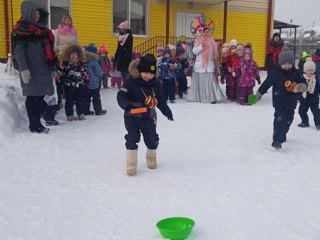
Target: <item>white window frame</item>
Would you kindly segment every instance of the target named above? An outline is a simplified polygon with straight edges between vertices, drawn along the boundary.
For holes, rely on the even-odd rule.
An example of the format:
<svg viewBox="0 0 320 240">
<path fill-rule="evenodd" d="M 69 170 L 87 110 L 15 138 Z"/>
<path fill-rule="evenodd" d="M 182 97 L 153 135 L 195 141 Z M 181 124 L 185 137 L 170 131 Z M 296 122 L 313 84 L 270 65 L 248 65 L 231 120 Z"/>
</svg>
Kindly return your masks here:
<svg viewBox="0 0 320 240">
<path fill-rule="evenodd" d="M 46 7 L 49 14 L 48 21 L 48 26 L 51 30 L 51 0 L 46 0 Z M 71 5 L 71 0 L 64 0 L 69 3 L 69 14 L 71 17 L 71 9 L 72 3 Z"/>
<path fill-rule="evenodd" d="M 145 18 L 146 24 L 145 22 L 146 30 L 146 34 L 142 35 L 134 34 L 133 32 L 133 36 L 139 38 L 147 38 L 149 35 L 150 12 L 150 0 L 146 0 L 146 14 Z M 114 17 L 113 16 L 114 15 L 113 8 L 113 2 L 118 0 L 112 0 L 112 20 L 111 28 L 112 34 L 113 36 L 117 36 L 119 34 L 116 32 L 114 32 L 113 25 L 114 24 L 113 21 Z M 131 0 L 126 0 L 129 2 L 128 7 L 129 18 L 127 20 L 129 23 L 129 27 L 131 30 L 131 16 L 130 18 L 131 10 Z M 47 0 L 49 1 L 51 0 Z"/>
</svg>

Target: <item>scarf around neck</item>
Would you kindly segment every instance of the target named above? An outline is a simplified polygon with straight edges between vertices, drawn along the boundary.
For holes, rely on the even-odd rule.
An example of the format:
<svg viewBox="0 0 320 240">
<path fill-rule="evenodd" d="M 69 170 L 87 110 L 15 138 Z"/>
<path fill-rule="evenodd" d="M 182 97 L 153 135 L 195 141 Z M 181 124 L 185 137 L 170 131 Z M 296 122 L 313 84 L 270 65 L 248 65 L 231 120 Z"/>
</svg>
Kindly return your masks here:
<svg viewBox="0 0 320 240">
<path fill-rule="evenodd" d="M 34 25 L 30 23 L 23 18 L 20 18 L 17 22 L 13 27 L 13 30 L 11 34 L 12 41 L 13 47 L 17 42 L 18 41 L 36 41 L 43 40 L 45 44 L 45 54 L 46 60 L 48 63 L 52 63 L 55 61 L 53 47 L 54 49 L 54 40 L 55 42 L 54 36 L 51 30 L 46 28 L 42 28 Z"/>
<path fill-rule="evenodd" d="M 306 92 L 305 92 L 302 94 L 305 99 L 307 95 L 307 92 L 310 94 L 313 94 L 315 90 L 316 82 L 316 75 L 311 75 L 313 76 L 309 77 L 305 74 L 303 74 L 303 76 L 305 79 L 307 83 L 308 87 Z"/>
<path fill-rule="evenodd" d="M 212 37 L 211 35 L 206 35 L 203 33 L 199 35 L 195 41 L 194 45 L 197 47 L 198 46 L 202 44 L 203 46 L 202 57 L 202 61 L 205 68 L 207 70 L 209 64 L 209 60 L 210 56 L 214 59 L 217 47 L 216 43 Z"/>
<path fill-rule="evenodd" d="M 125 43 L 129 35 L 129 33 L 123 35 L 119 35 L 118 41 L 121 46 L 123 46 Z"/>
<path fill-rule="evenodd" d="M 60 23 L 57 28 L 57 31 L 59 35 L 72 37 L 77 35 L 77 33 L 76 29 L 72 26 L 70 27 L 64 24 Z"/>
</svg>

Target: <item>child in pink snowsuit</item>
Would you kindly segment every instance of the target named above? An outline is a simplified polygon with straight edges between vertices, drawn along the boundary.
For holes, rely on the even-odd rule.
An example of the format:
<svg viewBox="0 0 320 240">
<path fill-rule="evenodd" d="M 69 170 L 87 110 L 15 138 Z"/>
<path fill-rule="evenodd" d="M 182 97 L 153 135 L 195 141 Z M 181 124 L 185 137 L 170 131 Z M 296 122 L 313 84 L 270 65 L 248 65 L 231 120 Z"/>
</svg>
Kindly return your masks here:
<svg viewBox="0 0 320 240">
<path fill-rule="evenodd" d="M 237 76 L 238 78 L 239 76 L 239 103 L 242 105 L 249 105 L 248 100 L 248 96 L 252 94 L 253 94 L 253 89 L 255 85 L 255 81 L 256 79 L 258 83 L 260 86 L 261 81 L 260 80 L 259 72 L 257 64 L 253 59 L 252 56 L 252 52 L 250 48 L 245 48 L 243 58 L 241 59 L 240 64 L 236 67 L 235 72 Z"/>
<path fill-rule="evenodd" d="M 111 87 L 115 87 L 117 84 L 117 87 L 121 87 L 123 82 L 123 79 L 120 71 L 117 71 L 117 67 L 116 69 L 114 61 L 114 56 L 111 56 L 111 67 L 110 71 L 111 83 Z"/>
</svg>

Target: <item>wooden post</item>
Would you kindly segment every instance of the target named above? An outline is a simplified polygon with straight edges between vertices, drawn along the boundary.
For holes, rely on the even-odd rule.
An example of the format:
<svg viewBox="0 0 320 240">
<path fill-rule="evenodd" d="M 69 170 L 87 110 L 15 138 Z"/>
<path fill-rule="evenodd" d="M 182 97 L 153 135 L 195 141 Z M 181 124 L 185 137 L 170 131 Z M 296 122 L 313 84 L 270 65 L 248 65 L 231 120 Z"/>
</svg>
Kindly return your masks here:
<svg viewBox="0 0 320 240">
<path fill-rule="evenodd" d="M 169 41 L 169 35 L 170 19 L 170 0 L 166 0 L 166 46 L 168 45 Z"/>
<path fill-rule="evenodd" d="M 224 16 L 223 31 L 223 42 L 224 44 L 227 40 L 227 23 L 228 7 L 228 1 L 224 1 Z"/>
<path fill-rule="evenodd" d="M 296 39 L 297 29 L 295 26 L 294 37 L 294 59 L 296 59 Z"/>
<path fill-rule="evenodd" d="M 267 25 L 266 41 L 266 49 L 267 51 L 268 44 L 271 34 L 271 28 L 272 22 L 271 24 L 272 18 L 272 14 L 273 0 L 269 0 L 268 9 Z M 266 66 L 266 61 L 265 63 L 265 68 Z"/>
</svg>

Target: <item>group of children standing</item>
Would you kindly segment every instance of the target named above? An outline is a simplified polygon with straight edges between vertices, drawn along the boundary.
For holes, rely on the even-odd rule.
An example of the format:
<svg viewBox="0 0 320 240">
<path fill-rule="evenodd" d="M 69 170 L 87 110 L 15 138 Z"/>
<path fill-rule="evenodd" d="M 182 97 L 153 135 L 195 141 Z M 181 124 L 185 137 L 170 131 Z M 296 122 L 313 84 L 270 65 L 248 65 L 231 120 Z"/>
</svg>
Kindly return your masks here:
<svg viewBox="0 0 320 240">
<path fill-rule="evenodd" d="M 268 46 L 267 56 L 271 59 L 272 64 L 268 64 L 268 74 L 266 79 L 259 88 L 256 94 L 257 100 L 260 100 L 262 95 L 266 93 L 269 88 L 273 86 L 273 106 L 275 109 L 272 147 L 279 150 L 282 146 L 282 143 L 286 142 L 286 136 L 293 121 L 294 115 L 294 111 L 299 100 L 300 103 L 299 112 L 302 121 L 297 126 L 304 128 L 310 126 L 307 112 L 310 107 L 314 117 L 314 122 L 317 130 L 320 130 L 320 112 L 319 105 L 320 83 L 320 65 L 320 49 L 317 49 L 310 59 L 305 57 L 304 61 L 298 69 L 295 68 L 295 63 L 293 54 L 288 48 L 284 46 L 279 34 L 275 33 Z M 242 105 L 251 105 L 248 102 L 248 96 L 252 95 L 256 80 L 261 85 L 258 67 L 252 56 L 252 51 L 251 46 L 239 44 L 235 38 L 228 44 L 224 44 L 222 48 L 221 79 L 222 83 L 226 82 L 226 95 L 229 101 L 236 101 Z M 305 52 L 304 56 L 308 56 Z"/>
<path fill-rule="evenodd" d="M 187 71 L 189 67 L 189 61 L 187 57 L 186 44 L 179 41 L 175 46 L 170 44 L 164 48 L 162 44 L 159 44 L 157 48 L 158 55 L 157 56 L 158 73 L 158 77 L 162 83 L 162 87 L 165 99 L 170 101 L 171 103 L 175 103 L 176 98 L 175 97 L 178 92 L 179 98 L 183 98 L 183 94 L 187 94 L 188 87 L 187 84 Z"/>
</svg>

